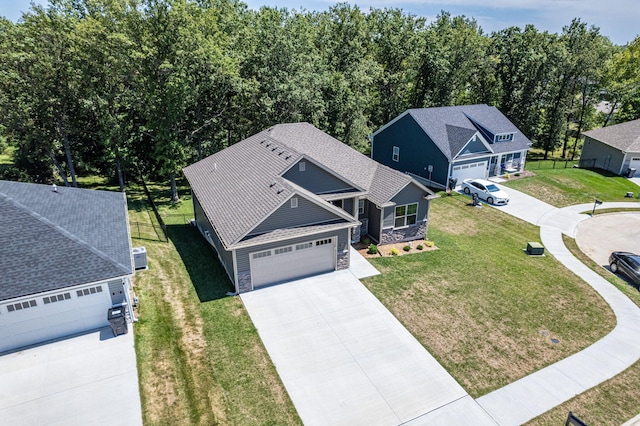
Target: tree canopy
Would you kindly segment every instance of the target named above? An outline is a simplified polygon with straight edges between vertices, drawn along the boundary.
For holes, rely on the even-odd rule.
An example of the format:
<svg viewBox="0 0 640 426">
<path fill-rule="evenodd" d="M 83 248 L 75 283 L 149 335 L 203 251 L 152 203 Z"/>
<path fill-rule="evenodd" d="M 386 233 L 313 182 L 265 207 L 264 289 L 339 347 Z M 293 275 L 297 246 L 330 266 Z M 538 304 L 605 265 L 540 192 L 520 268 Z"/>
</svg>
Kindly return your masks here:
<svg viewBox="0 0 640 426">
<path fill-rule="evenodd" d="M 127 176 L 142 175 L 171 182 L 177 200 L 176 180 L 182 167 L 272 125 L 285 122 L 307 121 L 364 153 L 369 149 L 369 134 L 408 108 L 484 103 L 496 106 L 546 153 L 560 147 L 569 156 L 571 138 L 592 127 L 640 117 L 640 41 L 616 47 L 596 29 L 575 18 L 559 35 L 540 31 L 532 26 L 508 28 L 486 35 L 474 19 L 442 11 L 432 23 L 394 8 L 363 10 L 341 2 L 322 12 L 264 7 L 255 12 L 238 0 L 50 0 L 48 7 L 34 6 L 15 24 L 0 18 L 0 141 L 14 147 L 15 167 L 4 171 L 5 177 L 42 182 L 58 179 L 75 186 L 77 173 L 94 173 L 114 179 L 123 190 Z M 610 109 L 599 117 L 595 112 L 600 101 L 609 101 Z"/>
</svg>

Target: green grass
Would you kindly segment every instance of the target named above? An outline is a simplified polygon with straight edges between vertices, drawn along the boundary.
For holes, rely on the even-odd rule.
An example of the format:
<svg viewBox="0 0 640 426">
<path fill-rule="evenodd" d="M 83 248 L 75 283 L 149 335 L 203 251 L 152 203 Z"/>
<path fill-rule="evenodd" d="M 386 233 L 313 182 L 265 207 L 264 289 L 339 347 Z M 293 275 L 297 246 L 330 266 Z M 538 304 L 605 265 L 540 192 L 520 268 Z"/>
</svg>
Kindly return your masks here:
<svg viewBox="0 0 640 426">
<path fill-rule="evenodd" d="M 169 243 L 134 239 L 134 245 L 145 245 L 150 269 L 135 276 L 135 290 L 140 300 L 140 320 L 135 328 L 136 346 L 144 424 L 301 424 L 298 416 L 240 299 L 226 296 L 233 288 L 215 254 L 195 228 L 185 225 L 169 225 Z M 128 191 L 130 202 L 130 218 L 137 220 L 152 217 L 146 208 L 143 191 L 138 187 L 134 187 Z M 171 207 L 159 202 L 168 212 Z"/>
<path fill-rule="evenodd" d="M 577 396 L 534 419 L 526 424 L 533 425 L 554 425 L 563 424 L 566 420 L 568 411 L 572 411 L 588 424 L 619 425 L 634 417 L 640 413 L 640 406 L 638 402 L 637 391 L 640 387 L 640 362 L 637 362 L 620 374 Z M 640 292 L 629 284 L 603 268 L 593 261 L 580 250 L 574 240 L 566 236 L 562 238 L 565 244 L 577 258 L 615 286 L 632 300 L 636 305 L 640 306 Z"/>
<path fill-rule="evenodd" d="M 615 326 L 615 319 L 608 306 L 593 289 L 561 265 L 552 257 L 527 257 L 523 250 L 528 241 L 539 241 L 539 229 L 490 207 L 476 208 L 468 206 L 468 197 L 452 196 L 434 200 L 430 214 L 429 237 L 440 250 L 391 258 L 370 259 L 383 274 L 365 280 L 365 284 L 462 385 L 474 397 L 481 396 L 562 359 L 588 346 L 608 333 Z M 560 343 L 552 344 L 551 337 L 559 339 Z"/>
<path fill-rule="evenodd" d="M 538 169 L 531 170 L 535 175 L 505 182 L 505 185 L 533 196 L 557 207 L 565 207 L 571 205 L 585 203 L 593 203 L 596 198 L 606 202 L 619 201 L 639 201 L 635 199 L 624 198 L 627 192 L 637 193 L 640 189 L 637 185 L 625 178 L 600 170 L 565 168 L 561 169 Z"/>
</svg>

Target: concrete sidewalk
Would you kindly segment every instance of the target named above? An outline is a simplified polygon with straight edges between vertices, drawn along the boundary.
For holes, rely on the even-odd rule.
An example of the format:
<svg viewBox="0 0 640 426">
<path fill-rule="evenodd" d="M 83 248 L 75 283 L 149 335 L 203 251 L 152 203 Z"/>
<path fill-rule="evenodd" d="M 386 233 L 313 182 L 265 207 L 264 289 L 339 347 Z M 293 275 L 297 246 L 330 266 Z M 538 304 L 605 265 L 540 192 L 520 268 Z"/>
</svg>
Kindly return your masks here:
<svg viewBox="0 0 640 426">
<path fill-rule="evenodd" d="M 574 237 L 577 225 L 591 217 L 581 212 L 591 211 L 593 204 L 582 204 L 561 209 L 555 208 L 549 209 L 547 204 L 528 197 L 519 197 L 518 191 L 508 188 L 510 195 L 516 194 L 516 199 L 527 204 L 514 209 L 497 208 L 522 219 L 540 226 L 541 240 L 547 251 L 596 290 L 612 308 L 617 320 L 617 325 L 611 333 L 589 347 L 563 360 L 482 397 L 476 400 L 499 425 L 518 425 L 528 421 L 583 392 L 620 373 L 640 359 L 640 330 L 637 326 L 640 321 L 640 309 L 607 281 L 573 257 L 562 241 L 562 233 Z M 639 203 L 630 202 L 626 203 L 606 203 L 607 208 L 623 208 L 638 207 Z M 521 216 L 517 216 L 519 211 L 527 212 Z"/>
</svg>

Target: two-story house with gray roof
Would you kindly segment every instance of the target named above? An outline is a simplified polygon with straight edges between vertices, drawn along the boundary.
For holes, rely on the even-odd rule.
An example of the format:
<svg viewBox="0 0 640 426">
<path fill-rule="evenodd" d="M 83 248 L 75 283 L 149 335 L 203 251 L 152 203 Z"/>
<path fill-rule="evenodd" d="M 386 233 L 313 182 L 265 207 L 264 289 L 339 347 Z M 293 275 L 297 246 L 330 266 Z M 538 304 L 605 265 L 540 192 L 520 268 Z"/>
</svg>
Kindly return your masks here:
<svg viewBox="0 0 640 426">
<path fill-rule="evenodd" d="M 584 132 L 584 142 L 581 155 L 581 162 L 592 162 L 593 166 L 599 168 L 630 177 L 640 177 L 640 119 L 631 121 Z"/>
<path fill-rule="evenodd" d="M 128 222 L 126 196 L 122 193 L 4 181 L 0 181 L 0 301 L 0 352 L 6 351 L 107 326 L 107 313 L 111 307 L 130 307 L 128 290 L 134 270 Z"/>
<path fill-rule="evenodd" d="M 495 107 L 482 104 L 476 105 L 413 109 L 406 111 L 378 130 L 372 136 L 372 159 L 398 170 L 409 173 L 424 184 L 439 188 L 445 188 L 450 178 L 461 180 L 472 178 L 486 178 L 524 170 L 525 158 L 531 144 L 529 139 Z"/>
<path fill-rule="evenodd" d="M 409 176 L 375 162 L 308 123 L 278 124 L 183 169 L 193 194 L 195 222 L 203 236 L 213 246 L 237 293 L 301 277 L 348 268 L 350 245 L 365 234 L 380 244 L 426 238 L 429 202 L 434 193 Z"/>
</svg>

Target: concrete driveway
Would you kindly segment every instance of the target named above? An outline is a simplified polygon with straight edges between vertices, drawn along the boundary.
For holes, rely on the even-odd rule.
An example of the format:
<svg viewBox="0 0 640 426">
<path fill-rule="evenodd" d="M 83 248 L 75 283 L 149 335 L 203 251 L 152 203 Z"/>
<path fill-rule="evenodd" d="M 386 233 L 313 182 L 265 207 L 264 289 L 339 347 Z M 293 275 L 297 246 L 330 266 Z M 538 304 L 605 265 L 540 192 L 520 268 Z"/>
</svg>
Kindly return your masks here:
<svg viewBox="0 0 640 426">
<path fill-rule="evenodd" d="M 459 425 L 496 424 L 400 323 L 359 281 L 350 271 L 346 270 L 286 283 L 242 294 L 241 297 L 278 372 L 302 420 L 305 425 L 349 425 L 450 424 L 454 418 Z"/>
<path fill-rule="evenodd" d="M 130 328 L 128 334 L 114 338 L 110 329 L 106 328 L 101 330 L 71 338 L 0 356 L 0 423 L 5 426 L 44 425 L 142 425 L 133 332 Z"/>
</svg>

